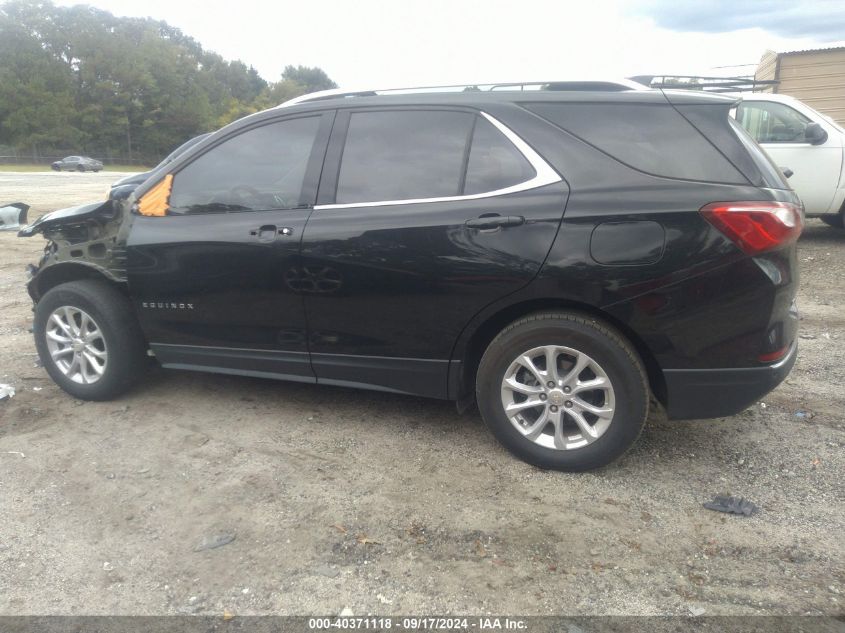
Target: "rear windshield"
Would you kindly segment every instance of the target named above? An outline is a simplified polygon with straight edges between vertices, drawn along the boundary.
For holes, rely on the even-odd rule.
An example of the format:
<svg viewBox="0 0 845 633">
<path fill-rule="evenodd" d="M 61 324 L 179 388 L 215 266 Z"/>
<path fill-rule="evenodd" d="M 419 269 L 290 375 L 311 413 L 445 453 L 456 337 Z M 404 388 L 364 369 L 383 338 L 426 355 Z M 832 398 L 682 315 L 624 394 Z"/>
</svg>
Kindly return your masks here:
<svg viewBox="0 0 845 633">
<path fill-rule="evenodd" d="M 649 174 L 668 178 L 736 184 L 748 184 L 748 180 L 694 127 L 670 105 L 598 103 L 532 103 L 524 106 L 552 123 L 630 167 Z"/>
</svg>

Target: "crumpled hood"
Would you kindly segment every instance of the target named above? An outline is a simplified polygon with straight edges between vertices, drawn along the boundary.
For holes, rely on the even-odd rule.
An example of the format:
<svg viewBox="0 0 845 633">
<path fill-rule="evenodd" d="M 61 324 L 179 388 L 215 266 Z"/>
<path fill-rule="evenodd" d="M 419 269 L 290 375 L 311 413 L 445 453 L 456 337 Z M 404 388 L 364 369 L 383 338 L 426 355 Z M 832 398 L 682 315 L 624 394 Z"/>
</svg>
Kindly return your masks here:
<svg viewBox="0 0 845 633">
<path fill-rule="evenodd" d="M 78 224 L 96 217 L 110 218 L 114 216 L 114 206 L 111 199 L 63 209 L 47 213 L 31 224 L 22 228 L 18 233 L 18 237 L 28 237 L 52 228 L 68 225 Z"/>
</svg>

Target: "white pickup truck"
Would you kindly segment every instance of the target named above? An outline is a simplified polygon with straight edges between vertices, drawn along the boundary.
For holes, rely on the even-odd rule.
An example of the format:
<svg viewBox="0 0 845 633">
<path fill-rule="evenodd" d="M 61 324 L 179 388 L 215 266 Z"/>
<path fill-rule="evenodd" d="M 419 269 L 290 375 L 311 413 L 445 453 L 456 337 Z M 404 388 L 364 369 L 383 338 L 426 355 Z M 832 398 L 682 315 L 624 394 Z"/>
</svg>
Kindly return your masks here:
<svg viewBox="0 0 845 633">
<path fill-rule="evenodd" d="M 737 93 L 742 101 L 734 111 L 735 118 L 765 150 L 773 160 L 789 177 L 789 183 L 802 199 L 807 216 L 819 217 L 830 225 L 842 228 L 845 224 L 845 130 L 831 119 L 792 97 L 779 94 L 755 93 Z"/>
</svg>

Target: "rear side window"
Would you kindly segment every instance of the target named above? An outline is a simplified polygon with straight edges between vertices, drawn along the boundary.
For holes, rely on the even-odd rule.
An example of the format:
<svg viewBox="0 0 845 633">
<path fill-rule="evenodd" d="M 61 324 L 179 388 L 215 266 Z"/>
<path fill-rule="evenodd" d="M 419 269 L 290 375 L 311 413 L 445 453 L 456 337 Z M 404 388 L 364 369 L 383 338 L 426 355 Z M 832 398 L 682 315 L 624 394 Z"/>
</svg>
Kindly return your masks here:
<svg viewBox="0 0 845 633">
<path fill-rule="evenodd" d="M 299 206 L 308 162 L 319 129 L 320 117 L 315 116 L 275 122 L 245 131 L 206 152 L 175 174 L 170 199 L 170 214 L 182 214 L 234 212 L 294 208 Z"/>
<path fill-rule="evenodd" d="M 528 181 L 536 175 L 534 168 L 512 142 L 486 118 L 471 113 L 446 111 L 403 110 L 390 111 L 356 112 L 351 117 L 338 177 L 336 203 L 341 204 L 429 199 L 494 192 Z"/>
<path fill-rule="evenodd" d="M 485 117 L 477 117 L 473 134 L 463 194 L 476 194 L 500 190 L 529 180 L 535 176 L 536 172 L 520 151 L 491 123 Z"/>
<path fill-rule="evenodd" d="M 528 109 L 621 162 L 637 170 L 661 177 L 723 183 L 747 184 L 745 177 L 670 105 L 571 103 L 525 104 Z"/>
<path fill-rule="evenodd" d="M 473 125 L 474 114 L 445 111 L 377 111 L 352 113 L 338 177 L 336 203 L 368 202 L 456 196 L 460 194 L 467 147 Z"/>
</svg>

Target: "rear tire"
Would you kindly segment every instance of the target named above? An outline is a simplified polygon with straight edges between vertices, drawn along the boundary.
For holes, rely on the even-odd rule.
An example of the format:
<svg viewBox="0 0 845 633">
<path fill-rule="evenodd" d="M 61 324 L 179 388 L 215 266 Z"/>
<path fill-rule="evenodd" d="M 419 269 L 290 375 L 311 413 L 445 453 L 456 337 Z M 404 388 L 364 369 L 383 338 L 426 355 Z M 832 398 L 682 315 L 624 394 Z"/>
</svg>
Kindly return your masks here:
<svg viewBox="0 0 845 633">
<path fill-rule="evenodd" d="M 540 468 L 565 471 L 584 471 L 605 466 L 624 454 L 639 436 L 648 415 L 649 390 L 645 369 L 635 349 L 615 328 L 590 316 L 573 312 L 543 312 L 527 316 L 507 326 L 489 345 L 480 362 L 476 385 L 477 402 L 483 418 L 493 434 L 515 456 Z"/>
<path fill-rule="evenodd" d="M 832 227 L 841 229 L 845 227 L 845 210 L 837 215 L 826 215 L 820 216 L 820 219 L 827 224 Z"/>
<path fill-rule="evenodd" d="M 85 400 L 109 400 L 128 390 L 146 366 L 146 345 L 129 300 L 116 289 L 104 282 L 93 280 L 80 280 L 59 285 L 48 291 L 38 302 L 35 309 L 34 332 L 37 351 L 45 369 L 58 386 L 74 397 Z"/>
</svg>

